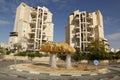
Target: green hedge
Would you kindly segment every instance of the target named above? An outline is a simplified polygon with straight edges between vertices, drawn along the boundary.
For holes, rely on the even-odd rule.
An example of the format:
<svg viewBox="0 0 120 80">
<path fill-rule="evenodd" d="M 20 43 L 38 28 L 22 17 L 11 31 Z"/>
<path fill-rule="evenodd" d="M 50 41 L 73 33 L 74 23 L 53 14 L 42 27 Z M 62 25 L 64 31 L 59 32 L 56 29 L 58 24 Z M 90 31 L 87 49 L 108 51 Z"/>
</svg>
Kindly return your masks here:
<svg viewBox="0 0 120 80">
<path fill-rule="evenodd" d="M 14 55 L 17 56 L 22 56 L 35 57 L 42 57 L 43 55 L 44 54 L 34 51 L 27 51 L 23 52 L 20 52 Z"/>
<path fill-rule="evenodd" d="M 85 53 L 81 52 L 79 48 L 76 48 L 76 52 L 73 54 L 71 56 L 72 61 L 86 60 L 96 60 L 94 59 L 101 60 L 107 60 L 120 59 L 120 51 L 116 52 L 118 53 L 108 52 L 110 53 L 105 52 L 97 51 L 93 53 L 88 52 L 90 53 Z M 67 59 L 66 58 L 66 54 L 62 53 L 57 53 L 57 57 L 63 60 Z"/>
</svg>

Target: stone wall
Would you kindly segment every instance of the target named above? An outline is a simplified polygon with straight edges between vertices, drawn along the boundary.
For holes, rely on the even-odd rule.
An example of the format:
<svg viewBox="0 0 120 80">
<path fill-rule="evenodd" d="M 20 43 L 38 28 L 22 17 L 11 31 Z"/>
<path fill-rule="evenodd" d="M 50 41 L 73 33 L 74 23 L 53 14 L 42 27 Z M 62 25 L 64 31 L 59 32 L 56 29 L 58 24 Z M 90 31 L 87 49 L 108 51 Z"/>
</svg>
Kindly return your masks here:
<svg viewBox="0 0 120 80">
<path fill-rule="evenodd" d="M 28 61 L 29 63 L 30 59 L 31 58 L 21 56 L 17 56 L 9 55 L 4 55 L 3 60 L 10 60 L 8 61 L 12 60 L 16 60 L 15 59 L 18 61 Z M 49 57 L 34 57 L 32 60 L 32 62 L 48 62 L 49 61 Z"/>
</svg>

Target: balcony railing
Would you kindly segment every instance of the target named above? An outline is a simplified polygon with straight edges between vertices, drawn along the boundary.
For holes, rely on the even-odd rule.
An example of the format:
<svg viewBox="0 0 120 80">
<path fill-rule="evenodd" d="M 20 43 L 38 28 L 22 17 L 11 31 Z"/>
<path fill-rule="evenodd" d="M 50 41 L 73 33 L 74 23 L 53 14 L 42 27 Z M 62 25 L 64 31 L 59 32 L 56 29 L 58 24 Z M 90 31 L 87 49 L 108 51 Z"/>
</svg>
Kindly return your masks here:
<svg viewBox="0 0 120 80">
<path fill-rule="evenodd" d="M 94 28 L 94 26 L 92 25 L 87 26 L 90 28 Z"/>
<path fill-rule="evenodd" d="M 46 36 L 46 33 L 44 32 L 41 34 L 44 36 Z"/>
<path fill-rule="evenodd" d="M 87 13 L 87 18 L 93 18 L 92 15 L 92 13 Z"/>
<path fill-rule="evenodd" d="M 32 21 L 36 21 L 36 18 L 32 18 Z"/>
<path fill-rule="evenodd" d="M 18 36 L 18 32 L 10 32 L 10 35 L 8 36 Z"/>
<path fill-rule="evenodd" d="M 33 30 L 35 29 L 31 30 L 32 31 L 28 33 L 30 34 L 35 34 L 35 30 Z"/>
<path fill-rule="evenodd" d="M 46 38 L 44 35 L 43 40 L 47 40 L 47 36 Z"/>
<path fill-rule="evenodd" d="M 37 10 L 36 9 L 32 9 L 31 12 L 31 17 L 36 17 L 37 15 Z"/>
<path fill-rule="evenodd" d="M 34 43 L 34 38 L 31 38 L 29 39 L 28 40 L 29 43 Z"/>
<path fill-rule="evenodd" d="M 75 19 L 79 19 L 79 15 L 77 15 L 76 14 Z"/>
<path fill-rule="evenodd" d="M 35 26 L 36 23 L 37 22 L 32 20 L 30 23 L 30 26 Z"/>
<path fill-rule="evenodd" d="M 80 27 L 79 26 L 75 26 L 75 29 L 80 29 Z"/>
</svg>

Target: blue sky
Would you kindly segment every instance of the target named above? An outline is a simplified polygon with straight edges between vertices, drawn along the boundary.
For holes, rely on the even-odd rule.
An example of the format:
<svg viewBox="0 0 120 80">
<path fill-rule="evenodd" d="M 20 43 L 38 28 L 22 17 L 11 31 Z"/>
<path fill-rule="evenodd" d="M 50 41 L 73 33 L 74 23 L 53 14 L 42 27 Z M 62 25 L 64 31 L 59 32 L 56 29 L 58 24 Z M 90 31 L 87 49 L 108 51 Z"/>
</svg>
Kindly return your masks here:
<svg viewBox="0 0 120 80">
<path fill-rule="evenodd" d="M 100 10 L 103 16 L 104 22 L 104 28 L 105 36 L 108 40 L 111 48 L 116 48 L 114 49 L 120 48 L 120 0 L 0 0 L 0 41 L 8 42 L 9 32 L 11 32 L 13 31 L 15 15 L 16 10 L 17 6 L 22 2 L 26 2 L 25 3 L 31 6 L 46 6 L 53 14 L 53 18 L 54 28 L 54 41 L 57 42 L 65 41 L 65 25 L 66 27 L 68 17 L 70 14 L 71 13 L 76 10 L 84 11 L 93 12 L 97 10 Z"/>
</svg>

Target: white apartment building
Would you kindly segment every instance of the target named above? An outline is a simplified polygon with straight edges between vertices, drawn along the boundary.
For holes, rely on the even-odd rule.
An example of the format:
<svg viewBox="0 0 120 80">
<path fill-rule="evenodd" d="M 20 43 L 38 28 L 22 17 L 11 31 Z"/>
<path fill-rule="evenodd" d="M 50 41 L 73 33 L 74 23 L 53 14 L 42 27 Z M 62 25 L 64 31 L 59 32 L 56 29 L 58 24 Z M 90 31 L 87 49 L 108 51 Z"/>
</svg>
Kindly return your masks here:
<svg viewBox="0 0 120 80">
<path fill-rule="evenodd" d="M 106 49 L 108 49 L 108 45 L 107 41 L 104 36 L 104 31 L 103 22 L 103 18 L 101 12 L 99 10 L 95 12 L 90 12 L 75 10 L 77 11 L 75 11 L 69 16 L 68 21 L 66 28 L 66 42 L 72 46 L 78 48 L 79 48 L 83 51 L 86 51 L 87 44 L 96 39 L 98 39 L 98 38 L 103 40 L 106 46 Z"/>
<path fill-rule="evenodd" d="M 44 7 L 39 7 L 41 6 L 35 7 L 28 6 L 27 4 L 26 4 L 22 2 L 17 8 L 16 13 L 15 21 L 14 26 L 14 32 L 11 32 L 10 34 L 9 41 L 9 45 L 10 49 L 13 49 L 14 48 L 14 44 L 18 44 L 17 43 L 21 44 L 22 48 L 26 50 L 28 49 L 37 50 L 38 50 L 43 43 L 49 41 L 53 41 L 54 25 L 52 22 L 52 14 L 49 10 L 48 8 Z"/>
<path fill-rule="evenodd" d="M 8 48 L 8 44 L 4 42 L 1 42 L 0 40 L 0 48 Z"/>
</svg>

